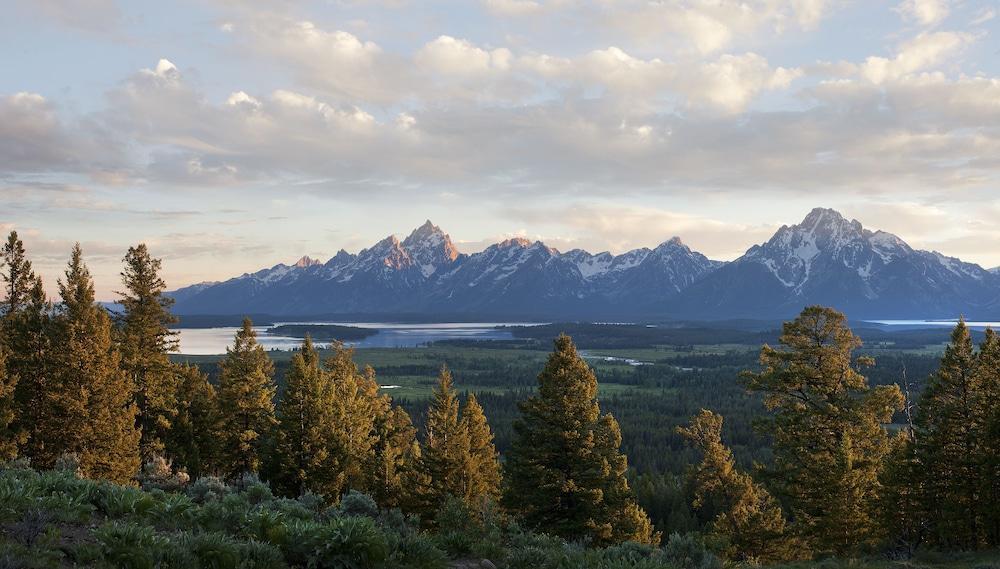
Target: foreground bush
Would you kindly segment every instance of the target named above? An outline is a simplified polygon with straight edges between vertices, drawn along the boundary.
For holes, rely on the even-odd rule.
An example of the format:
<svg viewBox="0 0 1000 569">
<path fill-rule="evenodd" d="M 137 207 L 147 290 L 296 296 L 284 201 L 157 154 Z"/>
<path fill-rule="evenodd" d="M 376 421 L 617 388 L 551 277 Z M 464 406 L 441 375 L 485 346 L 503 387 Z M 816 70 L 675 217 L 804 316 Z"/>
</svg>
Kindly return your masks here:
<svg viewBox="0 0 1000 569">
<path fill-rule="evenodd" d="M 503 569 L 721 569 L 724 563 L 706 548 L 697 535 L 670 535 L 663 547 L 626 543 L 615 547 L 593 548 L 525 530 L 487 502 L 474 510 L 460 500 L 448 500 L 434 518 L 434 532 L 422 530 L 418 520 L 394 510 L 380 510 L 371 498 L 357 493 L 348 494 L 337 507 L 326 507 L 321 497 L 306 495 L 297 500 L 274 497 L 265 483 L 248 476 L 231 486 L 217 479 L 203 478 L 188 485 L 184 493 L 159 489 L 144 490 L 78 478 L 74 469 L 37 472 L 23 465 L 0 466 L 0 568 L 89 567 L 139 569 L 205 568 L 222 569 L 274 569 L 304 567 L 322 569 L 438 569 L 494 566 Z M 917 565 L 826 561 L 789 567 L 841 567 L 895 569 L 920 566 L 978 569 L 1000 569 L 1000 564 L 982 555 L 934 560 L 925 558 Z"/>
</svg>

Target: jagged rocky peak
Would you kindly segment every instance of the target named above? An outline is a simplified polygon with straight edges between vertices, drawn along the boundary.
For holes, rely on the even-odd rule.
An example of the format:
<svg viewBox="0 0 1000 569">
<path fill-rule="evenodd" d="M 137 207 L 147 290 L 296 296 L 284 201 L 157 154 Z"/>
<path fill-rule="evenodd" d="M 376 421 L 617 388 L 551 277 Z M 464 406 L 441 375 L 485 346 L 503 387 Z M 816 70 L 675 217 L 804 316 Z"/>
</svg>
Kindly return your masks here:
<svg viewBox="0 0 1000 569">
<path fill-rule="evenodd" d="M 354 255 L 350 254 L 344 249 L 340 249 L 337 253 L 326 262 L 326 267 L 333 267 L 343 265 L 349 262 L 354 259 Z"/>
<path fill-rule="evenodd" d="M 504 240 L 497 244 L 498 247 L 503 248 L 517 247 L 522 248 L 526 248 L 531 247 L 532 243 L 530 240 L 522 237 L 512 237 Z"/>
<path fill-rule="evenodd" d="M 690 252 L 689 247 L 677 236 L 675 236 L 657 246 L 655 250 L 660 252 L 672 250 L 680 250 L 686 252 Z"/>
<path fill-rule="evenodd" d="M 303 255 L 299 260 L 294 263 L 294 266 L 300 268 L 304 268 L 316 265 L 322 264 L 320 260 L 313 259 L 307 255 Z"/>
<path fill-rule="evenodd" d="M 402 246 L 427 276 L 435 272 L 440 266 L 452 263 L 459 257 L 459 253 L 448 235 L 428 219 L 424 224 L 413 230 L 409 236 L 402 242 Z"/>
</svg>

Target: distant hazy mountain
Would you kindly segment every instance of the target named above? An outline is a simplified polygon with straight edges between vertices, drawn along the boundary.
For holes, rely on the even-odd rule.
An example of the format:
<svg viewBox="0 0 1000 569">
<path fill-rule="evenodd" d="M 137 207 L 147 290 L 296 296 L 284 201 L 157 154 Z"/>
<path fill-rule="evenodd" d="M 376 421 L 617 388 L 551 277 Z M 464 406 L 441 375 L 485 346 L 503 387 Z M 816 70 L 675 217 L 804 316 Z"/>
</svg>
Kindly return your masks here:
<svg viewBox="0 0 1000 569">
<path fill-rule="evenodd" d="M 608 253 L 593 254 L 577 249 L 564 254 L 539 242 L 513 238 L 471 255 L 459 254 L 447 234 L 428 220 L 401 242 L 393 235 L 355 255 L 342 250 L 324 264 L 305 257 L 293 265 L 280 264 L 219 283 L 203 283 L 172 292 L 177 314 L 213 314 L 264 313 L 286 315 L 439 313 L 550 318 L 611 316 L 626 313 L 635 316 L 648 306 L 678 293 L 720 265 L 686 246 L 676 237 L 653 249 L 638 249 L 615 256 Z"/>
<path fill-rule="evenodd" d="M 881 231 L 866 230 L 857 220 L 848 220 L 834 210 L 816 208 L 799 225 L 783 226 L 766 243 L 752 247 L 742 257 L 716 270 L 669 302 L 670 311 L 679 316 L 736 317 L 791 316 L 810 303 L 834 306 L 855 318 L 949 318 L 964 314 L 990 313 L 997 307 L 1000 296 L 1000 278 L 979 266 L 933 252 L 915 250 L 895 235 Z"/>
<path fill-rule="evenodd" d="M 750 248 L 745 255 L 728 264 L 710 260 L 674 237 L 653 249 L 641 248 L 618 255 L 572 250 L 564 253 L 538 242 L 511 238 L 472 255 L 459 254 L 447 234 L 429 221 L 400 241 L 393 235 L 355 255 L 342 250 L 324 264 L 306 257 L 291 265 L 282 264 L 217 283 L 203 283 L 173 291 L 178 314 L 219 314 L 262 313 L 293 316 L 328 314 L 458 314 L 516 318 L 690 318 L 699 319 L 787 317 L 809 304 L 833 305 L 855 318 L 928 318 L 1000 314 L 1000 274 L 938 253 L 915 250 L 893 234 L 868 230 L 830 209 L 815 209 L 798 225 L 782 227 L 768 242 Z"/>
</svg>

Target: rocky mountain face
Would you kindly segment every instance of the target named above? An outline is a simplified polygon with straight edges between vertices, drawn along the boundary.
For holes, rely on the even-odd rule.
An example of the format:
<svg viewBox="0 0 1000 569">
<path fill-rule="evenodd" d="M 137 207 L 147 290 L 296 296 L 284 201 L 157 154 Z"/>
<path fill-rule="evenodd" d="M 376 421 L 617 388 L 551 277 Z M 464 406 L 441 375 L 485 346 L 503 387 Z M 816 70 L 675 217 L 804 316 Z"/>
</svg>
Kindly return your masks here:
<svg viewBox="0 0 1000 569">
<path fill-rule="evenodd" d="M 653 249 L 641 248 L 616 255 L 575 250 L 561 252 L 537 241 L 512 238 L 470 255 L 459 253 L 447 234 L 429 221 L 401 241 L 392 235 L 354 255 L 342 250 L 325 263 L 304 257 L 292 265 L 281 264 L 218 283 L 204 283 L 173 291 L 177 314 L 220 314 L 263 313 L 291 316 L 330 314 L 449 314 L 499 318 L 574 319 L 603 318 L 640 319 L 682 318 L 696 319 L 791 317 L 808 304 L 832 305 L 854 318 L 933 318 L 1000 314 L 1000 274 L 960 260 L 912 248 L 893 234 L 869 230 L 833 210 L 817 208 L 798 224 L 780 228 L 768 242 L 750 248 L 741 258 L 729 263 L 716 262 L 687 247 L 676 236 Z"/>
<path fill-rule="evenodd" d="M 687 288 L 671 302 L 674 314 L 690 318 L 705 315 L 709 317 L 789 317 L 811 303 L 834 306 L 854 318 L 952 318 L 962 314 L 981 314 L 989 311 L 1000 295 L 1000 278 L 979 266 L 933 252 L 915 250 L 895 235 L 866 229 L 856 220 L 848 220 L 834 210 L 816 208 L 798 225 L 784 226 L 766 243 L 752 247 L 743 256 L 713 272 L 695 286 Z"/>
<path fill-rule="evenodd" d="M 618 255 L 602 253 L 596 255 L 577 249 L 564 254 L 542 243 L 519 238 L 509 239 L 470 256 L 459 253 L 447 234 L 429 221 L 401 241 L 392 235 L 355 255 L 342 250 L 324 264 L 305 257 L 293 265 L 280 264 L 219 283 L 182 288 L 171 293 L 177 301 L 174 311 L 180 314 L 268 313 L 281 315 L 442 313 L 521 317 L 599 317 L 628 313 L 635 318 L 643 308 L 676 294 L 721 264 L 691 250 L 676 237 L 654 249 L 638 249 Z"/>
</svg>

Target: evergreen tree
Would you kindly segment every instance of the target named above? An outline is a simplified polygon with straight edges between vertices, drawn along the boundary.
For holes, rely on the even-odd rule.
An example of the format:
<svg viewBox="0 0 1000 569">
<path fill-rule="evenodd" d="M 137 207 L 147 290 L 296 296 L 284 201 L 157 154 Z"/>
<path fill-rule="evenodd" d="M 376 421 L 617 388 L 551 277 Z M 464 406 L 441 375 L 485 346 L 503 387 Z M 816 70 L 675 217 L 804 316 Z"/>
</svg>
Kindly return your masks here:
<svg viewBox="0 0 1000 569">
<path fill-rule="evenodd" d="M 23 449 L 28 456 L 32 456 L 33 435 L 37 429 L 42 408 L 40 399 L 50 366 L 49 347 L 51 333 L 49 329 L 51 307 L 46 298 L 41 279 L 36 275 L 25 255 L 23 244 L 18 238 L 16 232 L 11 232 L 0 254 L 0 264 L 4 295 L 0 304 L 0 351 L 6 350 L 6 363 L 7 385 L 13 388 L 11 407 L 13 413 L 5 441 Z"/>
<path fill-rule="evenodd" d="M 846 327 L 844 315 L 830 308 L 812 306 L 806 308 L 793 322 L 785 322 L 780 340 L 785 349 L 777 350 L 765 344 L 760 353 L 761 373 L 746 373 L 749 390 L 764 394 L 766 407 L 775 414 L 765 425 L 773 437 L 774 465 L 767 473 L 772 488 L 787 506 L 797 532 L 817 552 L 847 553 L 880 537 L 880 529 L 875 516 L 881 488 L 879 478 L 883 463 L 890 450 L 888 435 L 884 426 L 902 406 L 902 396 L 897 385 L 869 389 L 866 378 L 852 366 L 874 364 L 870 358 L 851 359 L 853 352 L 862 342 Z"/>
<path fill-rule="evenodd" d="M 288 495 L 299 496 L 308 491 L 319 494 L 339 491 L 337 473 L 331 471 L 331 461 L 333 434 L 338 427 L 334 421 L 334 410 L 337 404 L 332 384 L 319 364 L 319 355 L 307 335 L 299 352 L 293 355 L 286 376 L 286 386 L 278 407 L 278 423 L 275 436 L 270 478 L 276 489 Z"/>
<path fill-rule="evenodd" d="M 737 469 L 732 452 L 721 442 L 722 416 L 703 409 L 691 422 L 690 426 L 677 428 L 678 433 L 685 437 L 702 455 L 702 462 L 690 472 L 694 490 L 693 508 L 700 510 L 712 508 L 711 533 L 722 546 L 727 557 L 738 560 L 768 563 L 790 559 L 795 555 L 795 546 L 785 535 L 785 520 L 779 504 L 760 484 L 755 483 L 749 475 Z"/>
<path fill-rule="evenodd" d="M 500 497 L 501 471 L 499 456 L 494 445 L 494 438 L 483 409 L 479 404 L 474 394 L 470 393 L 462 410 L 462 427 L 467 433 L 469 441 L 469 450 L 468 454 L 469 464 L 466 468 L 468 478 L 467 491 L 470 498 L 474 500 L 485 498 L 495 502 Z"/>
<path fill-rule="evenodd" d="M 924 540 L 926 532 L 925 510 L 922 501 L 922 470 L 914 452 L 913 435 L 909 430 L 902 430 L 890 439 L 891 449 L 881 476 L 882 489 L 879 506 L 881 525 L 885 528 L 889 538 L 889 547 L 910 556 Z"/>
<path fill-rule="evenodd" d="M 422 487 L 418 465 L 421 458 L 421 449 L 417 441 L 416 430 L 405 410 L 398 406 L 391 406 L 387 412 L 379 414 L 376 421 L 377 442 L 374 450 L 375 462 L 375 470 L 373 476 L 373 484 L 370 490 L 371 495 L 380 506 L 387 508 L 400 508 L 406 510 L 418 509 L 416 488 Z"/>
<path fill-rule="evenodd" d="M 983 508 L 984 517 L 982 525 L 983 545 L 990 547 L 1000 547 L 1000 335 L 988 328 L 978 354 L 976 367 L 978 391 L 973 400 L 975 423 L 980 426 L 979 438 L 981 445 L 978 454 L 979 480 L 981 484 L 979 494 L 981 503 L 992 506 Z"/>
<path fill-rule="evenodd" d="M 522 416 L 515 424 L 515 437 L 507 464 L 505 503 L 511 511 L 520 514 L 529 525 L 568 539 L 587 539 L 598 545 L 631 541 L 654 544 L 660 537 L 652 531 L 648 516 L 637 506 L 626 479 L 627 461 L 620 452 L 621 434 L 616 421 L 609 415 L 601 416 L 597 398 L 597 379 L 592 370 L 578 354 L 570 338 L 562 334 L 555 342 L 555 348 L 539 377 L 539 393 L 520 404 Z"/>
<path fill-rule="evenodd" d="M 937 372 L 931 376 L 919 403 L 916 419 L 916 455 L 923 476 L 921 504 L 926 509 L 924 517 L 930 528 L 928 538 L 939 546 L 967 549 L 980 546 L 983 535 L 983 505 L 980 494 L 983 488 L 982 473 L 982 436 L 985 431 L 984 417 L 977 410 L 976 402 L 981 396 L 981 380 L 984 376 L 977 372 L 977 359 L 969 331 L 963 319 L 953 330 L 950 343 L 946 348 Z"/>
<path fill-rule="evenodd" d="M 330 481 L 327 496 L 336 500 L 349 489 L 365 492 L 370 491 L 374 483 L 373 476 L 378 438 L 375 423 L 384 404 L 379 397 L 379 387 L 375 380 L 374 370 L 369 367 L 359 370 L 353 359 L 353 350 L 336 343 L 332 348 L 334 354 L 325 361 L 324 368 L 330 379 L 334 395 L 333 418 L 334 429 L 332 433 L 330 466 L 337 478 Z"/>
<path fill-rule="evenodd" d="M 261 464 L 263 444 L 276 423 L 273 400 L 276 388 L 273 381 L 274 366 L 262 346 L 257 343 L 251 320 L 244 317 L 242 328 L 236 333 L 233 348 L 227 348 L 226 358 L 219 365 L 218 409 L 223 421 L 220 433 L 220 470 L 227 477 L 234 478 L 248 472 L 257 472 Z"/>
<path fill-rule="evenodd" d="M 209 382 L 207 377 L 196 365 L 177 365 L 173 367 L 178 376 L 177 403 L 177 410 L 168 439 L 174 466 L 185 469 L 193 479 L 215 473 L 218 467 L 218 436 L 221 429 L 221 419 L 217 407 L 216 389 Z"/>
<path fill-rule="evenodd" d="M 429 514 L 437 511 L 448 496 L 454 496 L 468 503 L 470 499 L 470 445 L 469 434 L 459 417 L 459 400 L 453 388 L 453 378 L 447 366 L 442 366 L 437 384 L 425 420 L 425 436 L 422 451 L 422 466 L 427 482 L 423 496 L 425 511 Z"/>
<path fill-rule="evenodd" d="M 7 461 L 17 457 L 20 445 L 23 441 L 15 423 L 15 391 L 17 383 L 17 377 L 7 371 L 6 360 L 7 362 L 6 350 L 3 340 L 3 329 L 0 327 L 0 461 Z"/>
<path fill-rule="evenodd" d="M 37 278 L 33 271 L 31 263 L 26 257 L 26 253 L 22 241 L 18 238 L 17 231 L 11 231 L 0 253 L 0 265 L 3 269 L 3 282 L 4 296 L 0 306 L 0 315 L 5 316 L 12 315 L 27 307 L 32 302 L 32 290 L 37 282 Z"/>
<path fill-rule="evenodd" d="M 142 431 L 140 446 L 142 457 L 147 461 L 156 455 L 163 455 L 171 424 L 177 412 L 177 381 L 179 377 L 169 359 L 168 353 L 177 349 L 177 336 L 167 328 L 178 320 L 168 312 L 174 299 L 163 295 L 167 285 L 160 276 L 161 260 L 152 257 L 144 243 L 130 248 L 123 260 L 124 266 L 121 275 L 124 291 L 118 293 L 125 312 L 121 315 L 116 337 L 122 356 L 122 366 L 137 388 L 136 399 L 139 410 L 139 425 Z M 171 451 L 166 453 L 172 457 L 176 454 Z"/>
<path fill-rule="evenodd" d="M 137 410 L 133 402 L 135 388 L 120 366 L 120 357 L 112 341 L 112 326 L 110 317 L 105 309 L 96 303 L 92 278 L 82 259 L 82 252 L 78 244 L 74 248 L 65 276 L 58 284 L 62 301 L 54 321 L 55 347 L 51 383 L 47 384 L 41 398 L 44 417 L 37 434 L 42 438 L 40 462 L 43 466 L 51 466 L 59 455 L 66 452 L 78 455 L 80 471 L 87 477 L 105 479 L 122 484 L 129 483 L 138 471 L 141 462 L 138 451 L 140 433 L 135 424 Z"/>
</svg>

